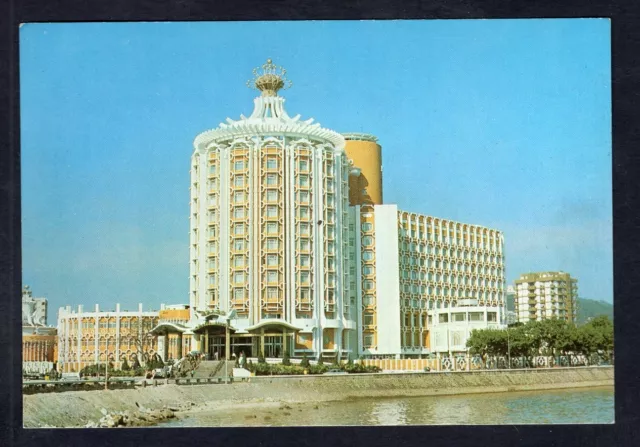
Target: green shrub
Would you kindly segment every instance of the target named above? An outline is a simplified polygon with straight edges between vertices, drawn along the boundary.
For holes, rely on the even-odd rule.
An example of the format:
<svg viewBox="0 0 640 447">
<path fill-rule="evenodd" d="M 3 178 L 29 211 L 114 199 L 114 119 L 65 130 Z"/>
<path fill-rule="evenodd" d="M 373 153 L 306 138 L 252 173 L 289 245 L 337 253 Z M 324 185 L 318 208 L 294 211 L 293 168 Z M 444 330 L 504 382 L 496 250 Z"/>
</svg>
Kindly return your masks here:
<svg viewBox="0 0 640 447">
<path fill-rule="evenodd" d="M 258 363 L 266 363 L 266 360 L 262 351 L 261 349 L 258 354 Z"/>
<path fill-rule="evenodd" d="M 124 371 L 129 371 L 131 368 L 128 363 L 126 358 L 125 357 L 121 365 L 121 370 Z"/>
<path fill-rule="evenodd" d="M 324 363 L 323 358 L 321 353 L 318 359 L 317 364 L 318 365 L 323 365 Z"/>
<path fill-rule="evenodd" d="M 285 349 L 282 362 L 282 365 L 289 366 L 291 365 L 290 359 L 290 355 L 287 349 L 286 351 Z"/>
<path fill-rule="evenodd" d="M 310 365 L 308 369 L 309 374 L 321 374 L 326 373 L 329 369 L 329 367 L 323 364 L 317 364 L 315 365 Z"/>
<path fill-rule="evenodd" d="M 308 358 L 306 352 L 305 352 L 301 361 L 300 366 L 307 368 L 310 366 L 310 363 Z"/>
</svg>

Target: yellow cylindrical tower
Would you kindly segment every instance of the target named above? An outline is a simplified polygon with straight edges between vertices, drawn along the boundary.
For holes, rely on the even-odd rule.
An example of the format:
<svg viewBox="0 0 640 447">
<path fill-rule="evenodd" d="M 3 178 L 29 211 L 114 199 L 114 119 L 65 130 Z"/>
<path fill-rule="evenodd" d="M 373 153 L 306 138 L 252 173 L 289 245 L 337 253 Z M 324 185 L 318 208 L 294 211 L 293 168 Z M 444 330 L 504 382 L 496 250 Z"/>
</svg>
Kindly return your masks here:
<svg viewBox="0 0 640 447">
<path fill-rule="evenodd" d="M 345 139 L 345 151 L 349 159 L 353 161 L 353 167 L 360 169 L 360 175 L 355 175 L 354 170 L 350 176 L 349 185 L 350 191 L 349 195 L 350 205 L 374 204 L 383 204 L 382 165 L 381 147 L 377 142 L 377 138 L 373 135 L 358 133 L 347 133 L 343 135 Z"/>
</svg>

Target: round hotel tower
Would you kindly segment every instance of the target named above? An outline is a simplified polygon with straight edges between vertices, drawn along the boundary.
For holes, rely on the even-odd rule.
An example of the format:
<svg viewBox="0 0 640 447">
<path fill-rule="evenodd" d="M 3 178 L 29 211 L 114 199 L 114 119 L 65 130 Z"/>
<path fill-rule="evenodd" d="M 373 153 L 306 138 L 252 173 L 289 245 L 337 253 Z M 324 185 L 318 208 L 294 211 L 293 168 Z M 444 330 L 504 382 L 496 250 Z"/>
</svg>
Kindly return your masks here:
<svg viewBox="0 0 640 447">
<path fill-rule="evenodd" d="M 375 136 L 361 133 L 345 133 L 343 135 L 346 141 L 345 150 L 348 158 L 353 161 L 354 170 L 352 170 L 349 182 L 349 197 L 350 205 L 379 205 L 383 203 L 382 177 L 382 165 L 381 148 Z"/>
<path fill-rule="evenodd" d="M 191 165 L 191 195 L 190 300 L 195 346 L 212 355 L 223 355 L 226 315 L 235 310 L 235 316 L 231 321 L 231 352 L 255 356 L 261 352 L 268 357 L 281 357 L 285 350 L 298 358 L 305 353 L 310 357 L 343 355 L 350 351 L 348 331 L 356 331 L 355 310 L 348 307 L 348 249 L 349 163 L 344 150 L 344 136 L 298 116 L 290 117 L 284 109 L 284 100 L 277 92 L 292 85 L 285 77 L 285 71 L 268 60 L 248 84 L 262 93 L 255 100 L 251 116 L 227 121 L 195 138 Z"/>
</svg>

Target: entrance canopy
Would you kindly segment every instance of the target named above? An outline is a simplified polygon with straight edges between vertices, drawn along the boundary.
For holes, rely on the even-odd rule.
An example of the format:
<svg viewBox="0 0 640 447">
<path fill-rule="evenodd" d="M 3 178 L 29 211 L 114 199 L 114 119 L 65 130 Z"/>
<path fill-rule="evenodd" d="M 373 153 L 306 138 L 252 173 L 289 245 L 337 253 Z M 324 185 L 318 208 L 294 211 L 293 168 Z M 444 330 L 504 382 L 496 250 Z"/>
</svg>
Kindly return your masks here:
<svg viewBox="0 0 640 447">
<path fill-rule="evenodd" d="M 165 335 L 171 333 L 178 333 L 183 334 L 188 328 L 181 324 L 177 323 L 165 322 L 160 323 L 150 331 L 151 334 L 156 335 Z"/>
<path fill-rule="evenodd" d="M 192 330 L 194 334 L 203 334 L 208 328 L 212 332 L 224 332 L 227 326 L 225 322 L 219 321 L 208 321 L 197 326 Z M 237 329 L 229 325 L 229 330 L 233 333 L 237 331 Z"/>
<path fill-rule="evenodd" d="M 296 332 L 302 330 L 295 326 L 284 320 L 280 319 L 266 319 L 252 326 L 245 328 L 249 332 L 254 332 L 263 328 L 268 328 L 266 327 L 272 328 L 287 329 Z"/>
</svg>

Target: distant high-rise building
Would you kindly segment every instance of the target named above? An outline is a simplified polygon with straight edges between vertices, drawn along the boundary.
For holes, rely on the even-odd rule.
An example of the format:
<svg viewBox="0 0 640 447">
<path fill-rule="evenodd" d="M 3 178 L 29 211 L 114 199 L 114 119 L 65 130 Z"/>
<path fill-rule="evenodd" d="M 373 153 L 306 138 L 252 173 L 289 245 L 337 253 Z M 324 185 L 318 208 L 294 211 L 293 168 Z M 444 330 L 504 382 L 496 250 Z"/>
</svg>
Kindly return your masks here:
<svg viewBox="0 0 640 447">
<path fill-rule="evenodd" d="M 518 321 L 525 323 L 532 320 L 539 320 L 556 318 L 575 323 L 577 307 L 577 279 L 572 278 L 567 272 L 541 272 L 539 273 L 529 273 L 521 275 L 519 279 L 515 281 L 516 301 L 516 310 Z"/>
</svg>

